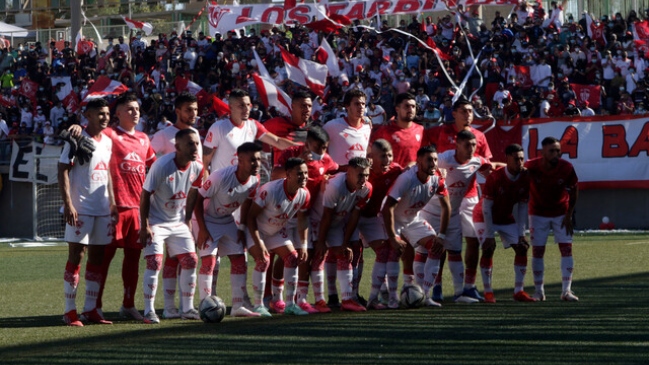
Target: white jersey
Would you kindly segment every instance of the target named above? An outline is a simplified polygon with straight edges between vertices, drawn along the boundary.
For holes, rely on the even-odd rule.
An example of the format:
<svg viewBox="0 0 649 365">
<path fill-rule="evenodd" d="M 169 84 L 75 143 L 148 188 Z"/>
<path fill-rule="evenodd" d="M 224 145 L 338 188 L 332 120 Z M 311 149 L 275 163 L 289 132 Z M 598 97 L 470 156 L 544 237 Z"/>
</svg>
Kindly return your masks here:
<svg viewBox="0 0 649 365">
<path fill-rule="evenodd" d="M 213 172 L 224 167 L 238 165 L 237 150 L 238 147 L 247 142 L 251 142 L 262 137 L 267 131 L 265 127 L 257 121 L 252 119 L 245 120 L 241 126 L 235 126 L 228 117 L 215 122 L 210 128 L 206 136 L 204 143 L 205 147 L 215 150 L 211 161 L 205 162 L 210 164 L 211 171 Z"/>
<path fill-rule="evenodd" d="M 289 196 L 286 191 L 286 178 L 269 182 L 261 187 L 255 197 L 254 202 L 261 207 L 264 208 L 262 212 L 257 218 L 258 231 L 264 235 L 271 236 L 278 232 L 287 225 L 288 221 L 296 215 L 298 211 L 305 211 L 308 207 L 310 199 L 310 195 L 307 189 L 300 187 L 294 196 Z"/>
<path fill-rule="evenodd" d="M 213 172 L 198 190 L 199 194 L 204 197 L 205 221 L 221 224 L 229 223 L 233 221 L 233 212 L 239 208 L 245 200 L 254 198 L 260 180 L 259 176 L 250 176 L 248 180 L 244 182 L 239 181 L 236 176 L 237 166 L 231 166 Z"/>
<path fill-rule="evenodd" d="M 175 125 L 171 125 L 159 131 L 154 134 L 151 141 L 151 146 L 155 152 L 156 157 L 160 157 L 170 153 L 176 152 L 175 145 L 175 138 L 176 134 L 180 131 Z M 202 162 L 202 148 L 199 141 L 199 149 L 198 147 L 199 158 Z M 198 134 L 199 136 L 199 132 L 195 128 L 191 127 L 189 128 Z"/>
<path fill-rule="evenodd" d="M 451 216 L 458 214 L 463 199 L 476 178 L 477 170 L 483 165 L 490 162 L 482 157 L 473 156 L 470 160 L 463 164 L 458 163 L 455 157 L 455 150 L 448 150 L 438 155 L 438 167 L 446 170 L 445 180 L 451 207 Z M 423 210 L 429 213 L 437 215 L 441 214 L 441 206 L 438 199 L 431 199 Z"/>
<path fill-rule="evenodd" d="M 100 216 L 110 215 L 110 206 L 108 186 L 110 160 L 112 153 L 112 140 L 108 137 L 102 134 L 96 139 L 92 137 L 84 130 L 81 135 L 87 137 L 94 143 L 95 149 L 89 162 L 82 164 L 76 164 L 74 156 L 71 161 L 68 157 L 70 146 L 66 141 L 59 162 L 63 164 L 73 165 L 69 172 L 70 187 L 69 192 L 72 204 L 79 215 Z"/>
<path fill-rule="evenodd" d="M 349 213 L 355 208 L 362 209 L 371 198 L 372 190 L 372 185 L 367 181 L 363 188 L 352 191 L 349 190 L 346 184 L 347 173 L 340 173 L 326 181 L 325 190 L 318 195 L 311 211 L 311 220 L 320 221 L 323 215 L 324 208 L 330 208 L 334 209 L 334 214 L 332 218 L 332 226 L 338 225 L 347 218 Z"/>
<path fill-rule="evenodd" d="M 196 188 L 201 187 L 203 166 L 200 161 L 192 161 L 185 167 L 179 168 L 174 160 L 177 153 L 171 153 L 160 157 L 151 167 L 144 184 L 143 189 L 151 193 L 151 200 L 149 216 L 150 225 L 165 223 L 179 223 L 184 222 L 186 201 L 190 188 Z"/>
<path fill-rule="evenodd" d="M 362 123 L 359 128 L 355 128 L 349 125 L 346 118 L 337 118 L 326 123 L 323 127 L 330 137 L 329 147 L 327 151 L 334 161 L 341 166 L 348 165 L 349 160 L 355 157 L 366 157 L 367 149 L 371 132 L 369 124 Z"/>
<path fill-rule="evenodd" d="M 437 175 L 429 176 L 426 182 L 422 183 L 417 176 L 418 167 L 415 166 L 400 175 L 396 180 L 388 192 L 388 196 L 394 199 L 398 202 L 394 210 L 394 218 L 397 223 L 405 224 L 413 222 L 417 217 L 419 213 L 431 199 L 435 195 L 446 196 L 447 192 L 444 179 Z"/>
</svg>

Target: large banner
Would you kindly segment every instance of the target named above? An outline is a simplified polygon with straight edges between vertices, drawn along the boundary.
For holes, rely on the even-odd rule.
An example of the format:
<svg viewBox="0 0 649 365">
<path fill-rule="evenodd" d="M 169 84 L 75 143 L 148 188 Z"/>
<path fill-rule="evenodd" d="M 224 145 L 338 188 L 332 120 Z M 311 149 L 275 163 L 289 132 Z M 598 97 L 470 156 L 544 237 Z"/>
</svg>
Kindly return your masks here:
<svg viewBox="0 0 649 365">
<path fill-rule="evenodd" d="M 580 120 L 558 119 L 536 119 L 522 124 L 522 144 L 527 158 L 540 157 L 542 149 L 541 142 L 546 136 L 552 136 L 561 140 L 562 157 L 573 164 L 580 182 L 580 188 L 588 189 L 629 188 L 649 189 L 649 165 L 647 158 L 649 154 L 649 116 L 639 117 L 610 116 L 602 117 L 584 118 Z"/>
<path fill-rule="evenodd" d="M 18 145 L 14 140 L 12 150 L 11 165 L 9 173 L 9 179 L 13 181 L 36 182 L 43 184 L 52 184 L 57 183 L 58 165 L 59 160 L 56 156 L 60 156 L 62 150 L 62 146 L 57 146 L 45 145 L 42 143 L 32 142 L 22 145 Z M 34 155 L 48 156 L 48 158 L 39 158 L 36 166 L 34 166 L 35 160 Z"/>
<path fill-rule="evenodd" d="M 446 1 L 438 0 L 364 0 L 360 1 L 350 1 L 321 4 L 300 4 L 286 11 L 283 4 L 225 5 L 209 4 L 208 9 L 208 18 L 210 26 L 210 34 L 213 35 L 217 32 L 224 34 L 229 31 L 258 23 L 279 24 L 304 24 L 321 19 L 326 15 L 336 14 L 344 16 L 351 20 L 372 18 L 378 14 L 385 15 L 404 14 L 443 11 L 447 11 L 447 6 L 455 11 L 457 4 L 462 4 L 466 7 L 481 5 L 498 5 L 517 4 L 517 0 L 470 0 L 462 1 L 450 0 Z"/>
</svg>

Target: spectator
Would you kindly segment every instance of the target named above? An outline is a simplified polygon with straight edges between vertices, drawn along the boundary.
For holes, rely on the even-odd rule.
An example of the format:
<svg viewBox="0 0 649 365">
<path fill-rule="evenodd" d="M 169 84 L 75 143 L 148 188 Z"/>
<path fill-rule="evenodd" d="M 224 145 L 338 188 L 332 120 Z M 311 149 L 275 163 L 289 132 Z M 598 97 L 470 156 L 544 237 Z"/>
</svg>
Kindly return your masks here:
<svg viewBox="0 0 649 365">
<path fill-rule="evenodd" d="M 581 111 L 581 116 L 585 117 L 589 117 L 594 116 L 596 115 L 594 110 L 590 108 L 590 104 L 587 100 L 583 102 L 583 104 L 584 106 Z"/>
</svg>

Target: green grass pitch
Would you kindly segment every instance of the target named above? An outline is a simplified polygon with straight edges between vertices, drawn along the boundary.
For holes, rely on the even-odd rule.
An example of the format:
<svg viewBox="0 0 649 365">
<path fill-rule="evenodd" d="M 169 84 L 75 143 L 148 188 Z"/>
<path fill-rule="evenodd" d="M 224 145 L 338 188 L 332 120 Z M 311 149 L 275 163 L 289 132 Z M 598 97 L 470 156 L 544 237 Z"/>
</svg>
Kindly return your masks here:
<svg viewBox="0 0 649 365">
<path fill-rule="evenodd" d="M 104 298 L 106 318 L 116 322 L 111 326 L 89 325 L 82 328 L 64 327 L 61 321 L 63 308 L 62 279 L 67 253 L 66 246 L 41 248 L 0 248 L 0 364 L 348 364 L 649 364 L 649 237 L 645 235 L 575 236 L 574 254 L 576 265 L 573 288 L 581 301 L 577 303 L 566 303 L 558 300 L 561 291 L 558 247 L 550 244 L 546 252 L 546 303 L 516 303 L 511 300 L 513 284 L 513 252 L 499 247 L 494 258 L 494 285 L 497 304 L 458 305 L 445 301 L 443 308 L 369 312 L 360 314 L 339 312 L 301 317 L 277 316 L 264 319 L 235 319 L 228 317 L 221 323 L 208 325 L 199 321 L 165 320 L 158 326 L 120 320 L 117 312 L 121 302 L 120 251 L 113 262 Z M 221 264 L 218 293 L 229 304 L 229 263 L 226 258 Z M 368 250 L 365 254 L 365 268 L 361 290 L 367 298 L 373 254 Z M 452 296 L 450 274 L 444 270 L 444 293 L 447 298 Z M 533 292 L 531 269 L 529 264 L 525 290 Z M 81 279 L 77 304 L 82 307 L 84 287 Z M 160 287 L 156 303 L 160 314 L 163 300 Z M 135 305 L 142 311 L 141 287 Z M 478 274 L 478 288 L 483 288 Z"/>
</svg>

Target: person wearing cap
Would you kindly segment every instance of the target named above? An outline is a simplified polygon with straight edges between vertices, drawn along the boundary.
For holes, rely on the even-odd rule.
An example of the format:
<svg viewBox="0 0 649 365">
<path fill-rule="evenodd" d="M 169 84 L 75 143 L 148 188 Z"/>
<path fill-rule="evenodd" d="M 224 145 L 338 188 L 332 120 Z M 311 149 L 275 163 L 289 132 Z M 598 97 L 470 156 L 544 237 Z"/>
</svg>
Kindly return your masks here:
<svg viewBox="0 0 649 365">
<path fill-rule="evenodd" d="M 422 112 L 426 107 L 427 105 L 430 100 L 429 96 L 426 94 L 423 86 L 422 86 L 418 88 L 416 97 L 415 98 L 418 107 Z"/>
<path fill-rule="evenodd" d="M 439 122 L 441 117 L 441 113 L 437 107 L 437 105 L 435 102 L 429 101 L 426 106 L 426 110 L 424 112 L 423 117 L 423 121 L 425 124 L 425 128 L 427 128 L 432 124 L 437 123 Z"/>
<path fill-rule="evenodd" d="M 500 104 L 500 106 L 503 106 L 503 101 L 506 99 L 511 100 L 512 98 L 510 91 L 504 88 L 504 85 L 501 81 L 498 86 L 498 90 L 494 93 L 493 100 L 494 103 Z"/>
<path fill-rule="evenodd" d="M 577 116 L 581 116 L 581 112 L 577 106 L 576 105 L 576 100 L 572 99 L 568 102 L 567 108 L 564 111 L 563 115 L 573 117 Z"/>
<path fill-rule="evenodd" d="M 588 100 L 582 102 L 583 107 L 581 111 L 581 116 L 584 117 L 589 117 L 594 116 L 596 115 L 594 110 L 591 107 L 590 109 L 590 104 Z"/>
</svg>

